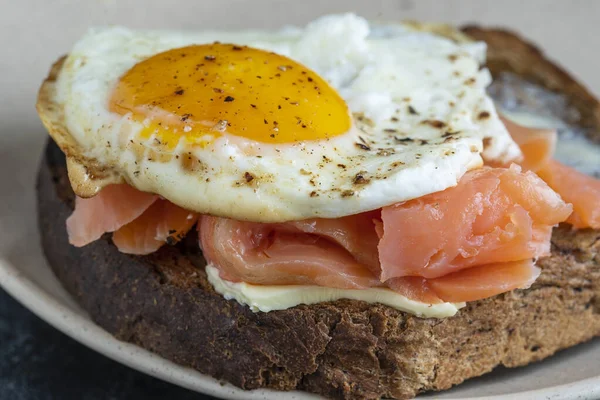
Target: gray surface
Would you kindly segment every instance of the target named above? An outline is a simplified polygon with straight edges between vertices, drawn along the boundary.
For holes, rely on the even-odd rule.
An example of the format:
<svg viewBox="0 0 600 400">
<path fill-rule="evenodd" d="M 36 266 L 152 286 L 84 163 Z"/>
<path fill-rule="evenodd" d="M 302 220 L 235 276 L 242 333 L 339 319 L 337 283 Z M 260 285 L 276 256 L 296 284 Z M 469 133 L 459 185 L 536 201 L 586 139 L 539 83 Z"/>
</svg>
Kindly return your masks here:
<svg viewBox="0 0 600 400">
<path fill-rule="evenodd" d="M 214 398 L 183 389 L 128 368 L 89 349 L 53 328 L 26 309 L 0 289 L 0 399 L 48 400 L 53 399 L 79 399 L 83 400 L 108 399 L 146 399 L 210 400 Z"/>
</svg>

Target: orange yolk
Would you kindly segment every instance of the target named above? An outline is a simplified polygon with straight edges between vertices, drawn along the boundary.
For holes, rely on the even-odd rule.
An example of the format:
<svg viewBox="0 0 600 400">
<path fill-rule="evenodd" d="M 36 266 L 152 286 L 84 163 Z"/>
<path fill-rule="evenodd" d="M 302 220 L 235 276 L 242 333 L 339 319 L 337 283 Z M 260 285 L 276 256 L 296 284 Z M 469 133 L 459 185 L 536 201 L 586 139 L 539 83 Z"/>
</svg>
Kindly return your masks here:
<svg viewBox="0 0 600 400">
<path fill-rule="evenodd" d="M 142 136 L 147 138 L 154 134 L 164 144 L 175 145 L 183 137 L 192 143 L 206 144 L 219 135 L 226 133 L 265 143 L 286 143 L 325 139 L 345 133 L 350 128 L 351 120 L 347 105 L 335 90 L 314 72 L 286 57 L 274 53 L 248 47 L 229 44 L 214 43 L 206 45 L 196 45 L 170 50 L 153 56 L 137 64 L 122 76 L 112 94 L 109 105 L 111 111 L 124 115 L 130 112 L 134 119 L 144 122 L 146 127 L 142 132 Z"/>
</svg>

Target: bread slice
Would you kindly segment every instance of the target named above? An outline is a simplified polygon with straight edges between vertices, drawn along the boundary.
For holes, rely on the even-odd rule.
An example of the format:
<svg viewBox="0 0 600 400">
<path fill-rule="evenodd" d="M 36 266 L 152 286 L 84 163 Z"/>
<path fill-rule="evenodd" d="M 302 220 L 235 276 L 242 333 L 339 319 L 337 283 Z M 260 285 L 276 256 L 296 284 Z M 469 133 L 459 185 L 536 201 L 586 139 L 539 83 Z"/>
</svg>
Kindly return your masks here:
<svg viewBox="0 0 600 400">
<path fill-rule="evenodd" d="M 424 319 L 381 305 L 349 300 L 343 300 L 265 313 L 255 313 L 234 301 L 226 301 L 208 283 L 194 233 L 176 247 L 167 246 L 153 254 L 144 257 L 121 254 L 112 244 L 109 235 L 83 248 L 72 247 L 68 242 L 64 221 L 72 210 L 74 196 L 69 183 L 64 156 L 54 143 L 49 142 L 38 178 L 38 214 L 43 248 L 53 270 L 65 287 L 89 313 L 94 321 L 119 339 L 137 344 L 166 358 L 246 389 L 269 388 L 284 390 L 298 389 L 343 399 L 410 398 L 421 392 L 446 389 L 465 380 L 488 372 L 498 365 L 517 367 L 548 357 L 559 350 L 580 343 L 600 334 L 600 232 L 591 230 L 573 232 L 566 225 L 555 229 L 552 239 L 552 256 L 539 261 L 543 273 L 530 289 L 513 291 L 484 300 L 470 303 L 455 316 L 447 319 Z M 489 68 L 499 79 L 495 85 L 512 85 L 518 101 L 541 107 L 600 141 L 600 116 L 598 102 L 580 85 L 528 43 L 508 32 L 469 27 L 464 29 L 465 34 L 489 43 Z M 544 96 L 530 96 L 530 92 L 521 90 L 520 78 L 545 86 L 549 98 L 563 100 L 544 105 Z M 508 72 L 520 77 L 512 79 L 500 78 Z"/>
</svg>

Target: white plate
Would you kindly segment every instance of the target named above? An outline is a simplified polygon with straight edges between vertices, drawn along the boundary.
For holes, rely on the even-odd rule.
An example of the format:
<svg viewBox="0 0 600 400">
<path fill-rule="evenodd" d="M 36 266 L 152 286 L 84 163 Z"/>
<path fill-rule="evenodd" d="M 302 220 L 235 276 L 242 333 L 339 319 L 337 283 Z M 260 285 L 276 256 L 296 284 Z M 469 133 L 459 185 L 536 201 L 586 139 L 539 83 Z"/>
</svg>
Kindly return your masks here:
<svg viewBox="0 0 600 400">
<path fill-rule="evenodd" d="M 535 40 L 554 57 L 583 79 L 595 93 L 600 93 L 599 52 L 581 50 L 595 47 L 600 29 L 596 19 L 600 12 L 600 2 L 588 2 L 585 7 L 573 7 L 571 2 L 554 2 L 511 0 L 500 2 L 493 0 L 381 0 L 370 2 L 355 0 L 304 1 L 292 0 L 255 0 L 248 2 L 237 0 L 101 0 L 74 2 L 63 0 L 22 0 L 3 4 L 0 13 L 0 37 L 11 39 L 0 41 L 0 203 L 0 284 L 14 297 L 39 316 L 74 339 L 117 361 L 164 380 L 211 395 L 235 399 L 307 399 L 316 397 L 307 394 L 264 391 L 245 392 L 189 369 L 178 366 L 135 346 L 118 341 L 96 325 L 63 289 L 46 264 L 41 253 L 35 219 L 35 173 L 46 135 L 34 111 L 35 94 L 52 61 L 68 50 L 71 44 L 88 26 L 114 23 L 138 27 L 171 28 L 177 29 L 275 27 L 288 23 L 303 23 L 321 14 L 354 10 L 369 18 L 382 20 L 417 19 L 458 23 L 478 21 L 486 25 L 504 25 L 520 31 Z M 524 399 L 600 399 L 600 339 L 562 352 L 541 363 L 513 370 L 501 369 L 481 378 L 476 378 L 446 393 L 422 396 L 426 398 L 453 399 L 463 398 Z"/>
</svg>

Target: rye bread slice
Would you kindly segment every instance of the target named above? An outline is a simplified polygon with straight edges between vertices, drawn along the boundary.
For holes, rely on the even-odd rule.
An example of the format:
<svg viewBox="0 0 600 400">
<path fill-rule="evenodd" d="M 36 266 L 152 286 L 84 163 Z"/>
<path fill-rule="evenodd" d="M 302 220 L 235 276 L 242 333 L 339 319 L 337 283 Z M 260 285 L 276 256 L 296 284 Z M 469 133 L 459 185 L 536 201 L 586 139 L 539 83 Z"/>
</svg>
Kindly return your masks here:
<svg viewBox="0 0 600 400">
<path fill-rule="evenodd" d="M 68 244 L 65 221 L 72 210 L 74 196 L 69 183 L 64 156 L 54 142 L 49 142 L 39 172 L 37 188 L 39 223 L 43 248 L 50 265 L 64 286 L 99 325 L 120 339 L 137 344 L 166 358 L 246 389 L 266 387 L 281 390 L 297 389 L 345 399 L 408 398 L 425 391 L 446 389 L 467 379 L 490 371 L 498 365 L 517 367 L 550 356 L 558 350 L 580 343 L 600 334 L 600 232 L 591 230 L 573 232 L 567 225 L 555 229 L 552 240 L 552 256 L 538 261 L 544 272 L 529 290 L 517 290 L 488 299 L 470 303 L 454 317 L 441 320 L 418 318 L 382 305 L 344 300 L 265 313 L 255 313 L 234 301 L 225 301 L 208 283 L 194 233 L 176 247 L 166 246 L 152 255 L 140 257 L 120 254 L 107 236 L 81 249 Z M 596 139 L 600 139 L 599 103 L 579 84 L 543 57 L 539 51 L 511 33 L 470 27 L 464 32 L 489 44 L 489 67 L 499 79 L 494 85 L 513 85 L 521 101 L 550 112 Z M 553 91 L 564 101 L 545 104 L 543 98 L 529 98 L 529 91 L 519 91 L 520 80 L 500 78 L 504 72 L 510 72 Z"/>
</svg>

